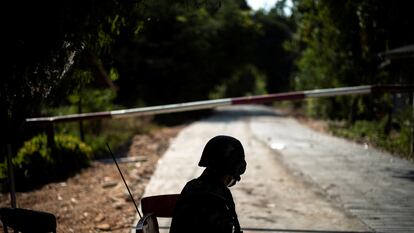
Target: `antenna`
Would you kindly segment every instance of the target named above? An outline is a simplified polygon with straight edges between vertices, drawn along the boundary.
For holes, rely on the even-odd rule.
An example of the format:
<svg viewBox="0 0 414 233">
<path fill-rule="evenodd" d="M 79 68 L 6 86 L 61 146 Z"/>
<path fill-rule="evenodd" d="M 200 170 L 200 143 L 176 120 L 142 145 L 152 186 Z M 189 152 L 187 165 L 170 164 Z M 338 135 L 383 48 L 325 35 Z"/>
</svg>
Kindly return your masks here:
<svg viewBox="0 0 414 233">
<path fill-rule="evenodd" d="M 106 144 L 108 149 L 116 165 L 124 183 L 133 202 L 136 210 L 138 214 L 140 217 L 141 219 L 142 217 L 142 216 L 133 197 L 128 186 L 120 169 L 114 155 L 111 150 L 107 142 Z"/>
</svg>

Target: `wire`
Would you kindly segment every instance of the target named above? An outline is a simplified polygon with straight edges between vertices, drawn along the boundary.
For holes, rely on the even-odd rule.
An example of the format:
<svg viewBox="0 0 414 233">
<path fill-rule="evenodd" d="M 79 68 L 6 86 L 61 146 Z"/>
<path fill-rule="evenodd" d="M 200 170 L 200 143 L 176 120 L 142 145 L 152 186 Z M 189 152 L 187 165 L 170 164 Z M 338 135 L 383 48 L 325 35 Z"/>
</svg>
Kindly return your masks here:
<svg viewBox="0 0 414 233">
<path fill-rule="evenodd" d="M 114 155 L 113 154 L 107 142 L 106 144 L 108 149 L 116 165 L 124 183 L 133 202 L 136 210 L 140 217 L 141 219 L 142 217 L 142 216 L 133 197 L 128 186 L 120 169 Z"/>
</svg>

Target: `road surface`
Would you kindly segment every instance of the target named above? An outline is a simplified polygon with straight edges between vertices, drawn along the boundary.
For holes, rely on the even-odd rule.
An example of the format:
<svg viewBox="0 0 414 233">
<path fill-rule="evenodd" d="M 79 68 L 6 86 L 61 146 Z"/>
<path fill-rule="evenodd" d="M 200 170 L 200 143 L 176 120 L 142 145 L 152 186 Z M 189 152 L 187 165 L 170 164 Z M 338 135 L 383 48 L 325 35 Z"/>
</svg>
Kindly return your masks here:
<svg viewBox="0 0 414 233">
<path fill-rule="evenodd" d="M 144 196 L 179 193 L 186 182 L 200 175 L 202 170 L 197 165 L 204 145 L 212 137 L 221 134 L 230 135 L 239 139 L 245 148 L 248 167 L 240 183 L 231 188 L 235 200 L 240 222 L 244 232 L 298 232 L 325 232 L 365 232 L 369 231 L 384 232 L 414 232 L 414 165 L 410 162 L 395 157 L 377 150 L 313 131 L 290 118 L 277 113 L 272 109 L 261 106 L 237 106 L 217 109 L 213 116 L 193 123 L 181 131 L 165 154 L 160 160 L 156 170 L 147 187 Z M 160 226 L 168 226 L 168 220 L 160 219 Z"/>
</svg>

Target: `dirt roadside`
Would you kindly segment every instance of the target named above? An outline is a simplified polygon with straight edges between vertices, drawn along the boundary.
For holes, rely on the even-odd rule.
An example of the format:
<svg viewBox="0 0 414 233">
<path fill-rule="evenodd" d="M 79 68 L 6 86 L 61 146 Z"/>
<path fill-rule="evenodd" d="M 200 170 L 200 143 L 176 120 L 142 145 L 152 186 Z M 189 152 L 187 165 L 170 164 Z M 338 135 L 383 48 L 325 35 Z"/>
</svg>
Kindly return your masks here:
<svg viewBox="0 0 414 233">
<path fill-rule="evenodd" d="M 117 233 L 126 232 L 132 227 L 136 211 L 114 163 L 109 160 L 93 161 L 91 166 L 75 176 L 68 179 L 64 182 L 48 184 L 37 190 L 17 194 L 18 207 L 51 212 L 57 217 L 58 228 L 56 232 L 101 232 L 108 231 Z M 150 178 L 154 171 L 158 160 L 169 146 L 170 142 L 183 127 L 162 128 L 145 135 L 137 135 L 132 139 L 129 147 L 123 152 L 118 152 L 116 156 L 125 156 L 129 158 L 119 164 L 130 187 L 136 201 L 140 199 Z M 0 207 L 6 207 L 10 206 L 9 194 L 0 194 Z"/>
</svg>

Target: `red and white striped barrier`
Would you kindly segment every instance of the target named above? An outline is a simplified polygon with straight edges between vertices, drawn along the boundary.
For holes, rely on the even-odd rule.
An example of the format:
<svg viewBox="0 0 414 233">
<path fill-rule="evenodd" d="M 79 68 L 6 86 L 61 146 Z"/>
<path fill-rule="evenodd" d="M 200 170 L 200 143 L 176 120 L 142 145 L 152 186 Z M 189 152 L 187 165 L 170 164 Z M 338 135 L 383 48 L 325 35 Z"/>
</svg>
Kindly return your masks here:
<svg viewBox="0 0 414 233">
<path fill-rule="evenodd" d="M 278 101 L 303 99 L 308 98 L 331 97 L 344 95 L 367 94 L 382 93 L 387 92 L 391 93 L 404 92 L 414 92 L 414 86 L 400 85 L 365 85 L 367 86 L 362 86 L 335 88 L 311 90 L 303 91 L 272 94 L 255 96 L 230 98 L 182 103 L 157 106 L 108 111 L 67 115 L 63 116 L 59 116 L 35 118 L 30 118 L 26 119 L 26 122 L 31 123 L 44 123 L 63 122 L 83 120 L 109 118 L 119 118 L 135 116 L 153 115 L 160 114 L 206 109 L 230 105 L 251 104 L 255 104 Z"/>
</svg>

